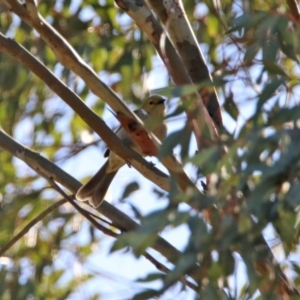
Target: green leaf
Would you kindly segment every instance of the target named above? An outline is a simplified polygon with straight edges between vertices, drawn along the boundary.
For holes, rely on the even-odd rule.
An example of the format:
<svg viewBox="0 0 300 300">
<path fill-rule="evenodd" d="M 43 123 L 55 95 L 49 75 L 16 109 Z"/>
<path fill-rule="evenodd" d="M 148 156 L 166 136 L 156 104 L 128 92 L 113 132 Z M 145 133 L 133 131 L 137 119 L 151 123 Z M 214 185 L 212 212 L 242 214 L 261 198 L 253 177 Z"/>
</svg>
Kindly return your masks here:
<svg viewBox="0 0 300 300">
<path fill-rule="evenodd" d="M 220 148 L 215 146 L 207 149 L 205 149 L 195 155 L 191 158 L 187 159 L 186 162 L 190 162 L 194 164 L 196 166 L 200 168 L 203 174 L 209 174 L 214 172 L 218 169 L 217 166 L 216 162 L 218 162 L 220 158 Z"/>
<path fill-rule="evenodd" d="M 200 86 L 199 84 L 186 84 L 188 85 L 174 86 L 168 86 L 170 87 L 161 88 L 153 90 L 152 91 L 153 94 L 157 94 L 168 97 L 169 98 L 176 97 L 180 97 L 189 95 L 196 92 Z"/>
<path fill-rule="evenodd" d="M 254 44 L 247 48 L 247 49 L 244 56 L 244 60 L 245 64 L 251 64 L 253 60 L 257 54 L 261 46 L 259 45 L 261 44 L 255 43 Z"/>
<path fill-rule="evenodd" d="M 134 254 L 138 257 L 145 253 L 146 249 L 149 247 L 151 247 L 158 237 L 156 234 L 150 233 L 145 233 L 143 229 L 142 229 L 135 231 L 122 234 L 113 245 L 110 251 L 113 252 L 122 249 L 126 247 L 131 246 Z"/>
<path fill-rule="evenodd" d="M 192 253 L 191 252 L 181 255 L 181 256 L 177 262 L 175 267 L 171 272 L 167 273 L 164 282 L 167 286 L 170 286 L 177 282 L 181 277 L 182 279 L 183 274 L 186 274 L 188 270 L 189 270 L 194 266 L 197 261 L 196 253 Z"/>
<path fill-rule="evenodd" d="M 139 190 L 140 186 L 139 185 L 136 181 L 134 181 L 128 184 L 123 192 L 122 197 L 121 195 L 120 201 L 124 200 L 125 199 L 134 192 L 138 190 Z"/>
<path fill-rule="evenodd" d="M 270 73 L 270 74 L 275 75 L 280 75 L 286 77 L 288 77 L 284 70 L 280 66 L 273 62 L 269 61 L 264 61 L 264 69 Z"/>
<path fill-rule="evenodd" d="M 161 273 L 153 273 L 149 274 L 145 277 L 141 278 L 139 278 L 135 281 L 140 282 L 149 282 L 154 281 L 159 279 L 163 279 L 165 276 L 165 274 Z"/>
<path fill-rule="evenodd" d="M 297 121 L 300 117 L 300 108 L 298 107 L 294 107 L 292 108 L 280 108 L 278 111 L 272 112 L 269 114 L 267 124 L 269 126 L 279 126 L 285 123 L 287 123 L 293 121 Z"/>
<path fill-rule="evenodd" d="M 161 294 L 157 291 L 155 290 L 148 290 L 143 292 L 142 292 L 135 295 L 132 299 L 133 300 L 144 300 L 153 299 L 160 295 Z"/>
<path fill-rule="evenodd" d="M 275 67 L 271 66 L 276 64 L 275 63 L 279 49 L 279 44 L 277 40 L 277 38 L 274 42 L 274 40 L 270 41 L 266 41 L 263 45 L 262 50 L 263 59 L 265 67 L 266 68 L 270 68 L 271 73 L 272 75 L 272 71 L 280 71 L 276 69 L 274 70 Z M 266 64 L 268 65 L 269 63 L 269 66 L 266 66 Z M 281 69 L 278 67 L 277 65 L 278 69 Z M 273 38 L 272 36 L 271 39 Z"/>
<path fill-rule="evenodd" d="M 164 140 L 161 146 L 159 153 L 159 157 L 165 157 L 173 153 L 173 149 L 179 144 L 179 137 L 181 133 L 181 130 L 177 131 L 176 131 L 168 135 Z"/>
<path fill-rule="evenodd" d="M 213 15 L 209 15 L 207 18 L 207 22 L 208 34 L 212 37 L 214 37 L 218 34 L 219 30 L 219 20 Z"/>
<path fill-rule="evenodd" d="M 233 94 L 231 92 L 230 94 L 225 100 L 224 107 L 227 113 L 236 121 L 239 115 L 238 107 L 236 105 L 233 98 Z"/>
<path fill-rule="evenodd" d="M 229 250 L 219 251 L 219 262 L 222 268 L 222 273 L 225 277 L 229 276 L 233 274 L 235 270 L 235 260 L 231 251 Z"/>
<path fill-rule="evenodd" d="M 265 86 L 258 99 L 257 108 L 257 112 L 259 112 L 265 102 L 266 102 L 274 95 L 277 90 L 285 81 L 285 79 L 281 78 L 275 78 Z"/>
</svg>

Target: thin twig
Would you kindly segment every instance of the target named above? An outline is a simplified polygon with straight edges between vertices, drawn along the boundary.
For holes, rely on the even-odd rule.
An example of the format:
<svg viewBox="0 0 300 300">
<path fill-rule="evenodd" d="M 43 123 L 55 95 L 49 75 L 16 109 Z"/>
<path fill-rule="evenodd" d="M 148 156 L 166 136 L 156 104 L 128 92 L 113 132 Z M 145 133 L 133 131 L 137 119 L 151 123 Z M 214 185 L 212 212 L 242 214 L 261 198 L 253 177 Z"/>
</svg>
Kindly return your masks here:
<svg viewBox="0 0 300 300">
<path fill-rule="evenodd" d="M 117 238 L 119 235 L 119 234 L 112 231 L 107 228 L 96 221 L 86 210 L 81 208 L 74 200 L 74 199 L 63 191 L 55 182 L 52 178 L 46 178 L 54 190 L 55 190 L 65 198 L 75 209 L 93 224 L 96 228 L 104 233 L 109 236 Z"/>
<path fill-rule="evenodd" d="M 61 199 L 49 207 L 31 221 L 16 235 L 3 247 L 0 250 L 0 257 L 20 239 L 36 224 L 43 219 L 49 214 L 57 208 L 67 202 L 67 200 L 65 199 Z"/>
<path fill-rule="evenodd" d="M 105 234 L 112 237 L 117 238 L 121 235 L 107 228 L 99 223 L 92 217 L 91 216 L 89 212 L 82 208 L 68 195 L 50 178 L 48 178 L 48 181 L 53 188 L 54 189 L 64 197 L 73 207 L 87 219 L 99 230 Z M 157 269 L 165 273 L 167 273 L 171 271 L 165 266 L 161 263 L 156 260 L 153 256 L 146 252 L 147 253 L 143 254 Z M 179 280 L 184 284 L 197 292 L 197 286 L 188 280 L 184 277 Z"/>
<path fill-rule="evenodd" d="M 82 208 L 68 195 L 50 178 L 48 178 L 48 181 L 53 188 L 54 189 L 62 195 L 73 207 L 87 219 L 99 230 L 105 234 L 115 238 L 117 238 L 121 235 L 107 228 L 96 221 L 89 213 L 89 212 Z M 153 256 L 146 252 L 147 253 L 143 254 L 152 264 L 154 264 L 157 269 L 165 273 L 167 273 L 171 271 L 165 266 L 161 263 L 156 260 Z M 184 284 L 197 292 L 197 286 L 185 278 L 184 277 L 179 280 Z"/>
<path fill-rule="evenodd" d="M 6 5 L 25 22 L 34 28 L 41 36 L 41 37 L 53 51 L 60 63 L 83 79 L 89 89 L 96 95 L 106 102 L 117 114 L 121 114 L 135 121 L 137 126 L 141 128 L 141 131 L 145 131 L 142 121 L 132 112 L 128 108 L 110 88 L 104 83 L 90 66 L 86 63 L 66 40 L 39 14 L 38 8 L 34 0 L 26 0 L 26 6 L 22 5 L 16 0 L 0 0 L 0 1 Z M 189 188 L 198 189 L 185 172 L 182 165 L 173 154 L 161 158 L 162 164 L 167 168 L 170 173 L 178 175 L 178 183 L 183 192 Z M 99 124 L 94 116 L 93 119 L 83 118 L 86 110 L 74 109 L 72 105 L 68 103 L 84 121 L 104 139 L 104 136 L 96 128 Z M 151 132 L 147 131 L 154 147 L 159 150 L 161 143 Z M 165 178 L 161 177 L 152 180 L 161 181 L 167 185 L 167 190 L 169 190 L 169 180 Z M 124 159 L 124 154 L 115 146 L 113 146 L 115 153 Z M 131 154 L 129 163 L 136 167 L 135 160 Z M 143 174 L 145 168 L 136 168 Z M 24 58 L 21 63 L 26 64 Z M 135 140 L 139 145 L 139 139 Z M 109 134 L 106 138 L 109 140 Z M 112 145 L 112 140 L 110 142 Z"/>
<path fill-rule="evenodd" d="M 146 258 L 160 271 L 164 273 L 168 273 L 172 271 L 169 269 L 164 265 L 157 260 L 151 255 L 147 252 L 144 254 L 143 254 L 145 258 Z M 196 292 L 200 291 L 199 290 L 198 286 L 193 283 L 184 277 L 180 279 L 180 282 L 194 290 Z"/>
<path fill-rule="evenodd" d="M 86 104 L 81 100 L 77 94 L 72 91 L 69 87 L 60 80 L 48 69 L 29 52 L 22 46 L 13 40 L 6 37 L 0 33 L 0 50 L 10 55 L 27 67 L 45 83 L 83 119 L 90 127 L 94 129 L 112 151 L 128 162 L 140 172 L 144 176 L 156 184 L 161 188 L 167 191 L 169 190 L 169 180 L 167 175 L 163 172 L 149 164 L 148 162 L 137 153 L 130 148 L 125 146 L 124 144 L 114 133 L 99 116 L 86 106 Z"/>
<path fill-rule="evenodd" d="M 51 178 L 65 187 L 73 193 L 76 193 L 81 186 L 81 183 L 57 166 L 38 153 L 22 145 L 7 134 L 0 128 L 0 147 L 9 152 L 13 156 L 17 157 L 38 173 L 45 178 Z M 125 214 L 106 201 L 102 201 L 104 202 L 96 209 L 102 214 L 110 220 L 120 228 L 130 231 L 138 229 L 140 225 Z M 158 242 L 152 248 L 159 252 L 172 262 L 182 253 L 165 240 L 158 236 Z"/>
<path fill-rule="evenodd" d="M 101 217 L 100 216 L 95 214 L 88 210 L 80 206 L 80 210 L 86 214 L 87 214 L 93 217 L 93 218 L 98 220 L 108 225 L 110 226 L 108 227 L 114 227 L 122 232 L 128 231 L 124 228 L 123 228 L 118 224 L 112 221 L 110 221 Z M 77 204 L 74 201 L 73 197 L 70 197 L 72 200 L 73 201 L 72 205 L 75 209 L 77 209 L 73 204 L 73 203 Z"/>
</svg>

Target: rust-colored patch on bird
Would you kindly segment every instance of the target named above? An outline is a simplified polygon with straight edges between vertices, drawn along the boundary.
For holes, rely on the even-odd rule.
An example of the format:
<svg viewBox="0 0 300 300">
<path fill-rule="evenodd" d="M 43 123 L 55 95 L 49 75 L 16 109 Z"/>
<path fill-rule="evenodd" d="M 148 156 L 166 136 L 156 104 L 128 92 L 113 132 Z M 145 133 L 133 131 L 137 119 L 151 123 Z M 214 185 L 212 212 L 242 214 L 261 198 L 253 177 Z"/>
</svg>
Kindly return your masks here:
<svg viewBox="0 0 300 300">
<path fill-rule="evenodd" d="M 118 112 L 117 115 L 116 115 L 122 126 L 134 141 L 138 144 L 141 149 L 143 154 L 146 156 L 156 156 L 158 152 L 157 148 L 152 140 L 151 136 L 148 133 L 137 121 L 128 117 L 122 113 Z"/>
</svg>

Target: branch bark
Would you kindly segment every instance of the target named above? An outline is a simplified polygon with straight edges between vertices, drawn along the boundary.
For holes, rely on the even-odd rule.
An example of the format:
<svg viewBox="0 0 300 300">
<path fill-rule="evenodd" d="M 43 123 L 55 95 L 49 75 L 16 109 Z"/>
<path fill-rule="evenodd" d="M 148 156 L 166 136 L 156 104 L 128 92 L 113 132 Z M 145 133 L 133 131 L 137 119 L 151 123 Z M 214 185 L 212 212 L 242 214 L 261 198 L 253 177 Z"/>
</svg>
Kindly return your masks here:
<svg viewBox="0 0 300 300">
<path fill-rule="evenodd" d="M 291 13 L 295 19 L 295 20 L 299 26 L 300 18 L 300 12 L 298 4 L 296 0 L 287 0 L 287 3 L 290 9 Z"/>
<path fill-rule="evenodd" d="M 93 225 L 100 231 L 107 235 L 117 239 L 121 234 L 114 231 L 104 226 L 94 219 L 94 217 L 88 212 L 80 206 L 68 195 L 50 178 L 48 178 L 48 181 L 53 188 L 54 189 L 64 197 L 64 201 L 66 199 L 69 203 Z M 146 258 L 159 270 L 165 273 L 171 272 L 170 271 L 167 267 L 160 263 L 152 256 L 148 253 L 146 252 L 142 255 Z M 196 293 L 198 289 L 197 285 L 194 284 L 185 278 L 181 278 L 177 281 L 179 281 L 193 289 Z M 124 231 L 121 228 L 121 232 Z"/>
<path fill-rule="evenodd" d="M 23 47 L 14 41 L 4 36 L 0 32 L 0 50 L 12 56 L 27 67 L 42 80 L 75 111 L 79 114 L 82 119 L 91 127 L 95 130 L 108 146 L 109 148 L 133 166 L 144 176 L 156 184 L 165 191 L 169 191 L 169 180 L 167 175 L 155 167 L 144 159 L 137 153 L 125 145 L 106 124 L 102 119 L 86 106 L 84 102 L 49 70 Z"/>
<path fill-rule="evenodd" d="M 203 82 L 212 83 L 212 79 L 203 55 L 197 41 L 186 15 L 181 0 L 160 1 L 162 0 L 147 0 L 151 8 L 162 21 L 182 60 L 187 69 L 189 75 L 193 83 L 197 84 Z M 215 88 L 204 87 L 199 91 L 204 104 L 205 105 L 210 116 L 218 128 L 221 128 L 223 124 L 221 112 L 218 97 Z"/>
<path fill-rule="evenodd" d="M 9 136 L 0 128 L 0 148 L 1 148 L 7 151 L 12 155 L 20 159 L 28 165 L 39 174 L 48 180 L 50 178 L 54 181 L 59 183 L 65 187 L 74 194 L 75 194 L 80 187 L 81 183 L 42 156 L 17 142 Z M 104 200 L 102 204 L 97 209 L 99 212 L 112 221 L 114 225 L 124 231 L 132 231 L 137 229 L 141 226 L 125 214 Z M 181 254 L 181 252 L 174 247 L 168 242 L 162 238 L 158 236 L 157 240 L 151 247 L 168 259 L 171 263 L 176 263 Z M 201 268 L 196 264 L 192 272 L 189 275 L 197 281 L 199 279 L 199 275 L 195 276 L 195 270 L 201 270 Z M 198 275 L 201 272 L 197 272 Z"/>
<path fill-rule="evenodd" d="M 188 73 L 186 65 L 176 51 L 165 33 L 151 11 L 143 0 L 115 0 L 118 6 L 126 12 L 146 34 L 160 56 L 176 85 L 180 85 L 193 84 L 192 75 Z M 199 150 L 202 147 L 209 147 L 212 141 L 218 140 L 218 133 L 214 123 L 212 121 L 207 110 L 204 106 L 202 96 L 205 94 L 200 95 L 195 87 L 195 92 L 190 96 L 183 96 L 182 100 L 190 104 L 184 106 L 189 121 L 189 125 L 193 130 L 197 140 Z M 218 109 L 220 112 L 220 108 L 218 105 Z"/>
<path fill-rule="evenodd" d="M 144 0 L 115 0 L 115 3 L 131 17 L 135 22 L 138 27 L 146 34 L 148 38 L 155 48 L 160 57 L 168 70 L 170 75 L 176 84 L 180 85 L 192 83 L 192 82 L 180 56 L 178 54 L 167 36 L 165 35 L 161 26 L 147 5 Z"/>
<path fill-rule="evenodd" d="M 23 20 L 39 32 L 41 36 L 54 52 L 60 63 L 71 70 L 83 79 L 92 92 L 101 98 L 110 105 L 116 114 L 120 113 L 131 119 L 136 121 L 143 128 L 143 122 L 132 112 L 128 108 L 118 97 L 114 92 L 99 79 L 97 75 L 79 56 L 67 41 L 46 22 L 38 12 L 34 1 L 30 0 L 26 0 L 26 6 L 21 5 L 17 0 L 0 0 Z M 176 174 L 180 180 L 178 183 L 180 188 L 185 191 L 189 188 L 196 188 L 185 172 L 180 162 L 173 155 L 162 158 L 161 160 L 171 174 Z M 84 119 L 87 123 L 93 129 L 101 136 L 98 123 L 99 118 L 94 115 L 91 120 Z M 160 146 L 160 141 L 150 132 L 150 136 L 155 146 L 158 150 Z M 71 106 L 79 116 L 83 116 L 82 110 L 78 110 L 77 106 Z M 115 152 L 123 158 L 120 149 Z M 27 61 L 18 59 L 25 65 Z M 135 167 L 138 165 L 131 160 L 133 166 Z M 88 108 L 84 106 L 80 106 L 85 110 Z"/>
</svg>

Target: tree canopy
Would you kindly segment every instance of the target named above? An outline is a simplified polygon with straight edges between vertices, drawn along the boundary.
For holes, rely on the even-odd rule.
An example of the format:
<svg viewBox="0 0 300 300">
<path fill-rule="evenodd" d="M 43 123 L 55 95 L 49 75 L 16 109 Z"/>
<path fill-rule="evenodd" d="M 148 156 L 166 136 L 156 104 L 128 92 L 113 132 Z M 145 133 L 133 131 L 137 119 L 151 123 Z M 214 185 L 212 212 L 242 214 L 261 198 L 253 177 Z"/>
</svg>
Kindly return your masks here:
<svg viewBox="0 0 300 300">
<path fill-rule="evenodd" d="M 34 1 L 0 0 L 0 283 L 1 299 L 74 299 L 79 296 L 88 299 L 146 299 L 174 297 L 185 299 L 299 299 L 300 272 L 299 259 L 300 148 L 299 66 L 300 38 L 300 15 L 297 2 L 293 0 L 190 1 L 124 0 L 88 0 Z M 75 199 L 76 192 L 96 171 L 104 161 L 100 156 L 107 146 L 128 162 L 112 189 L 112 201 L 105 201 L 96 209 Z M 169 135 L 161 142 L 145 129 L 144 124 L 131 112 L 150 94 L 159 94 L 167 99 Z M 146 154 L 156 158 L 145 159 L 122 143 L 112 131 L 120 124 L 136 139 L 133 131 L 138 129 L 143 138 L 137 141 Z M 114 293 L 106 296 L 102 278 L 113 276 L 112 287 L 118 281 L 116 274 L 109 275 L 110 267 L 105 257 L 121 262 L 118 276 L 131 282 L 124 293 L 116 287 Z M 132 268 L 140 266 L 141 277 L 131 281 L 130 272 L 125 262 L 132 253 L 137 259 Z M 99 254 L 106 271 L 97 270 Z M 146 268 L 141 260 L 147 259 L 151 265 Z"/>
</svg>

